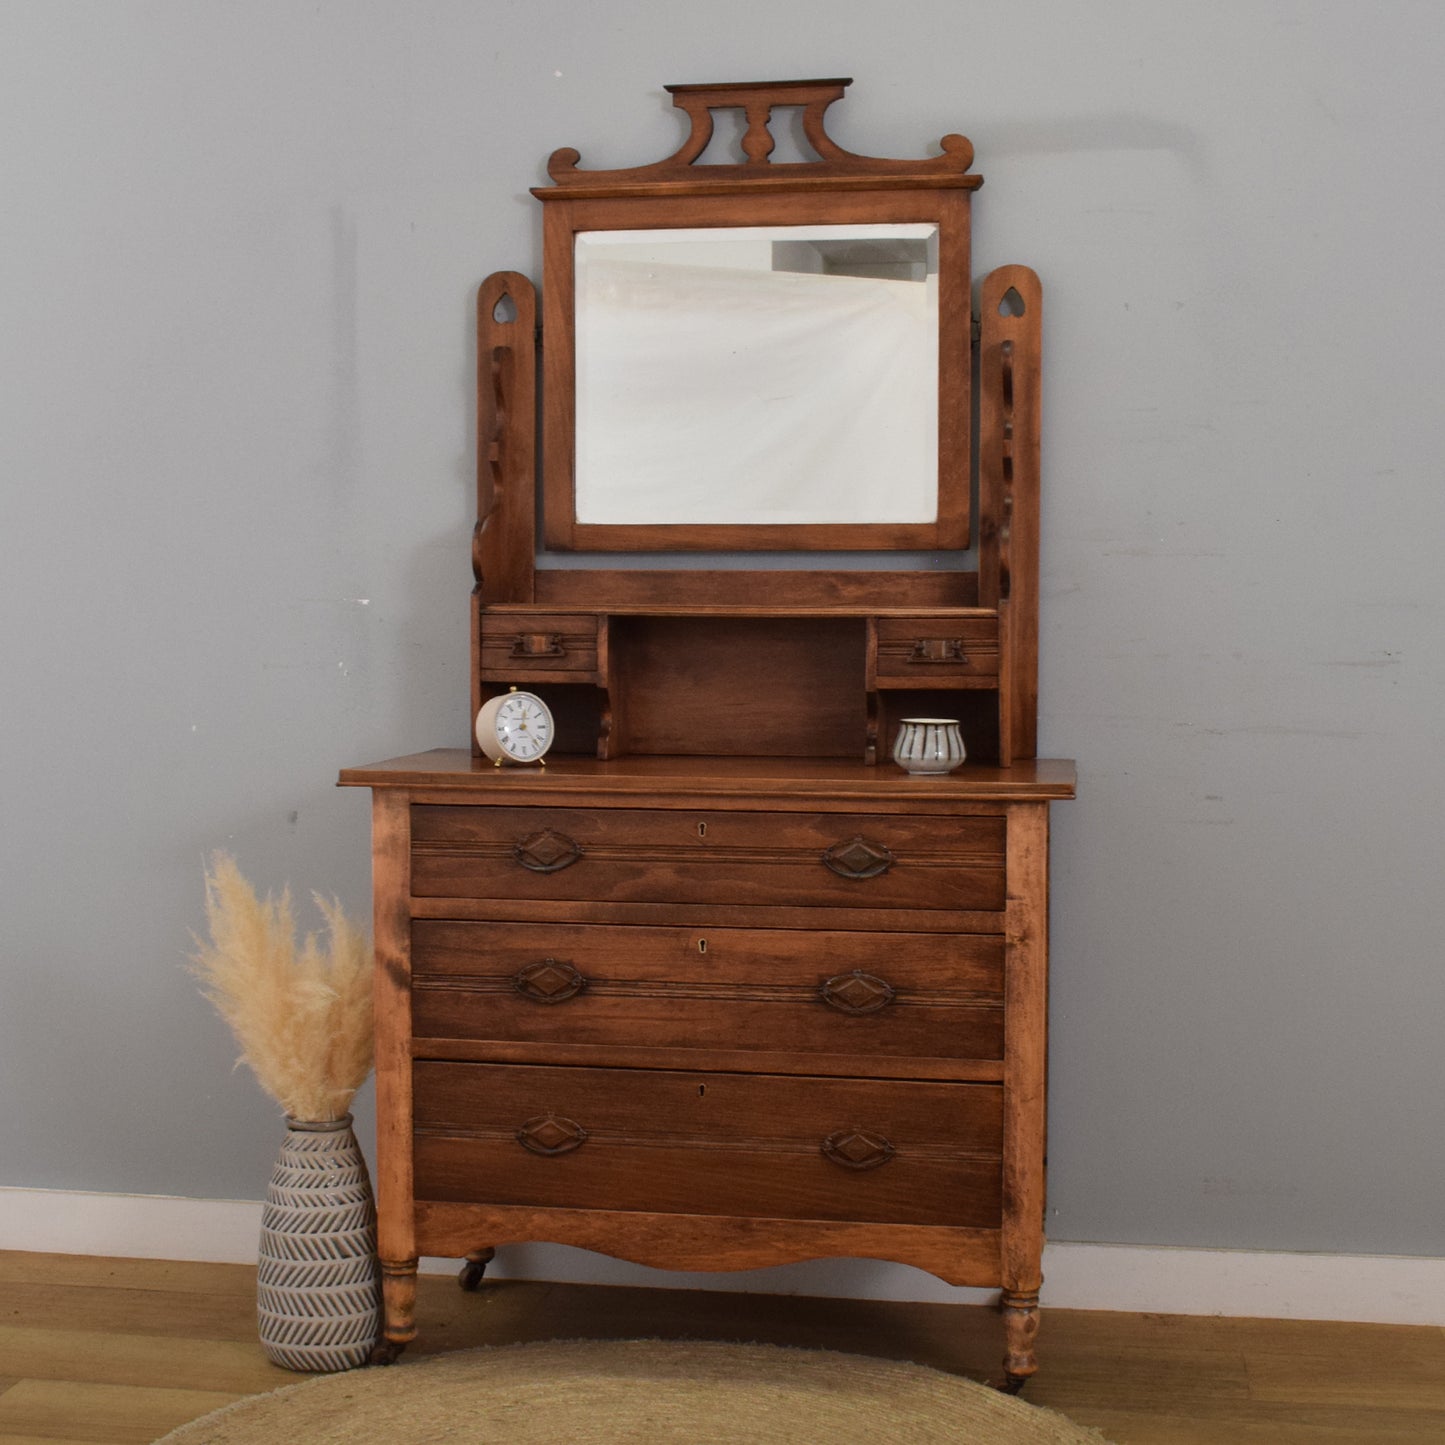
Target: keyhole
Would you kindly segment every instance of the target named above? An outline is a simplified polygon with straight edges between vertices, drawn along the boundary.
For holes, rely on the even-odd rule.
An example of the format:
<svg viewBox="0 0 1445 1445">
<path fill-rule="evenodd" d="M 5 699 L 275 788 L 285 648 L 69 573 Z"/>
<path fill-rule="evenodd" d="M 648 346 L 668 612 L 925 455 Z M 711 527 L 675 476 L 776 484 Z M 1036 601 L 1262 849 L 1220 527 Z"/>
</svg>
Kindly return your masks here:
<svg viewBox="0 0 1445 1445">
<path fill-rule="evenodd" d="M 700 954 L 706 954 L 708 946 L 708 942 L 704 937 L 697 940 L 697 947 Z"/>
<path fill-rule="evenodd" d="M 705 1096 L 706 1090 L 706 1085 L 698 1085 L 698 1093 L 699 1097 Z"/>
<path fill-rule="evenodd" d="M 704 820 L 697 823 L 697 833 L 700 838 L 705 838 L 707 833 L 707 824 Z"/>
<path fill-rule="evenodd" d="M 505 324 L 515 321 L 517 317 L 517 308 L 515 303 L 508 293 L 503 293 L 493 308 L 492 317 L 495 322 Z"/>
</svg>

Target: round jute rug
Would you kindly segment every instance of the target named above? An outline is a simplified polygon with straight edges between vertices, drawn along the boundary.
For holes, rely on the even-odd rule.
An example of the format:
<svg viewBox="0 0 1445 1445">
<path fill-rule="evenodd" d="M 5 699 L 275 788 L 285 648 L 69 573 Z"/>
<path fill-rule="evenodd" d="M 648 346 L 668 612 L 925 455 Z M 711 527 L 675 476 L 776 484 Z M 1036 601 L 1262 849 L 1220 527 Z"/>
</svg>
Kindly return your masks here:
<svg viewBox="0 0 1445 1445">
<path fill-rule="evenodd" d="M 377 1369 L 327 1376 L 239 1402 L 169 1433 L 159 1445 L 423 1445 L 465 1441 L 472 1445 L 972 1445 L 1096 1445 L 1105 1437 L 985 1385 L 912 1364 L 772 1346 L 650 1341 L 601 1342 L 571 1341 L 474 1350 Z"/>
</svg>

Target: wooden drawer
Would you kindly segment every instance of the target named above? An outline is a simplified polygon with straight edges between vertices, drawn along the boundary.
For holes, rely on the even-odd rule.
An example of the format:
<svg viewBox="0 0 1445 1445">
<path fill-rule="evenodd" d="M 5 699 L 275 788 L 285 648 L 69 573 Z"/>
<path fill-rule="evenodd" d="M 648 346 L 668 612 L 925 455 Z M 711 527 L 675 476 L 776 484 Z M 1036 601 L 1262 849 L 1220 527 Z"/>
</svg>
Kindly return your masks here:
<svg viewBox="0 0 1445 1445">
<path fill-rule="evenodd" d="M 1002 939 L 998 936 L 796 930 L 704 929 L 419 921 L 412 923 L 413 1031 L 420 1038 L 763 1051 L 990 1060 L 1002 1058 Z"/>
<path fill-rule="evenodd" d="M 549 679 L 568 681 L 599 681 L 598 617 L 586 614 L 524 614 L 483 612 L 481 619 L 480 674 L 483 680 L 509 682 L 545 681 Z"/>
<path fill-rule="evenodd" d="M 778 1217 L 997 1227 L 1001 1216 L 1002 1089 L 995 1085 L 878 1081 L 665 1071 L 581 1069 L 419 1062 L 413 1066 L 415 1198 L 428 1200 L 773 1218 Z"/>
<path fill-rule="evenodd" d="M 877 620 L 876 678 L 879 688 L 942 689 L 996 686 L 999 669 L 999 633 L 997 617 L 955 618 L 881 618 Z"/>
<path fill-rule="evenodd" d="M 1004 906 L 1004 819 L 995 816 L 831 814 L 413 805 L 412 892 L 417 896 L 584 900 L 840 907 L 999 910 Z"/>
</svg>

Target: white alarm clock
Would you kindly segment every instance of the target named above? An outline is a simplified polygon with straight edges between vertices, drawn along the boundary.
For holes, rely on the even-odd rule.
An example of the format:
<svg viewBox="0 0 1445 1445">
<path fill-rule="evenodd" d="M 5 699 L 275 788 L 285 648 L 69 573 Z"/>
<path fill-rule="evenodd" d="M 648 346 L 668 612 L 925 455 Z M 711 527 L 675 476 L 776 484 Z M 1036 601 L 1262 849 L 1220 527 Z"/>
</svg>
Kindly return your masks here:
<svg viewBox="0 0 1445 1445">
<path fill-rule="evenodd" d="M 554 737 L 553 718 L 546 704 L 534 694 L 514 689 L 490 699 L 480 708 L 475 725 L 476 737 L 483 753 L 499 767 L 505 762 L 520 764 L 543 763 Z"/>
</svg>

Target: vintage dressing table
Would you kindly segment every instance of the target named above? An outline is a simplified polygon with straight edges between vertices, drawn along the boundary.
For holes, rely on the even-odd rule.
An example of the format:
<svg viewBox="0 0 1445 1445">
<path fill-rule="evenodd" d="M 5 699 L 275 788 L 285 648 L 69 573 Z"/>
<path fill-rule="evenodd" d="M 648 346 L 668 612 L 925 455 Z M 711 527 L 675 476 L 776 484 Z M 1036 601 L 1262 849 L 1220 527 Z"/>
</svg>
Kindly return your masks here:
<svg viewBox="0 0 1445 1445">
<path fill-rule="evenodd" d="M 1072 764 L 1035 759 L 1041 293 L 1032 271 L 1008 265 L 982 280 L 972 320 L 969 245 L 972 146 L 955 134 L 928 160 L 875 160 L 840 148 L 823 121 L 848 80 L 668 87 L 692 128 L 675 156 L 631 169 L 586 171 L 570 149 L 554 153 L 544 189 L 543 321 L 523 275 L 492 275 L 478 296 L 479 446 L 471 706 L 519 685 L 550 705 L 559 741 L 544 767 L 494 766 L 476 751 L 441 750 L 345 771 L 341 783 L 373 789 L 379 1238 L 387 1302 L 383 1362 L 413 1337 L 418 1255 L 467 1256 L 461 1283 L 474 1289 L 496 1245 L 552 1240 L 671 1270 L 742 1269 L 834 1255 L 907 1262 L 958 1285 L 1001 1287 L 1007 1389 L 1033 1374 L 1043 1245 L 1048 805 L 1074 795 Z M 901 718 L 959 717 L 970 760 L 947 776 L 909 776 L 889 756 Z M 741 113 L 741 158 L 708 164 L 715 112 Z M 771 162 L 777 132 L 792 119 L 815 159 Z M 977 527 L 970 498 L 973 406 L 977 405 Z M 766 567 L 735 554 L 783 554 Z"/>
</svg>

